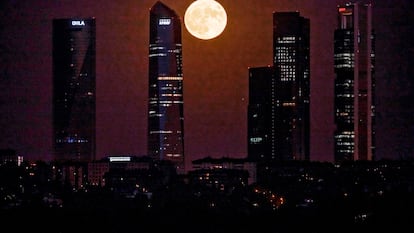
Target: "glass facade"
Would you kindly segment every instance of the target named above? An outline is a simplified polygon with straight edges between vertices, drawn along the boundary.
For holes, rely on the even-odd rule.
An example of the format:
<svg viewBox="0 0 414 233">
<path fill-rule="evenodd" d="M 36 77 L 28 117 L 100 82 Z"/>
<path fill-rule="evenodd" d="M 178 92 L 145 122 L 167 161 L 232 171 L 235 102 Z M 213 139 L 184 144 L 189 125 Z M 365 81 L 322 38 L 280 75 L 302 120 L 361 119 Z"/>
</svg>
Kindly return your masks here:
<svg viewBox="0 0 414 233">
<path fill-rule="evenodd" d="M 60 161 L 90 161 L 95 159 L 96 142 L 95 138 L 96 98 L 95 38 L 96 34 L 95 27 L 95 18 L 91 18 L 83 19 L 76 18 L 72 19 L 53 19 L 53 129 L 54 159 Z"/>
<path fill-rule="evenodd" d="M 275 130 L 273 125 L 275 118 L 275 105 L 271 104 L 274 102 L 275 94 L 274 90 L 275 86 L 274 71 L 273 66 L 267 67 L 259 67 L 249 68 L 249 92 L 248 115 L 248 156 L 255 161 L 268 161 L 275 158 L 275 144 L 273 143 L 275 138 Z"/>
<path fill-rule="evenodd" d="M 183 103 L 183 83 L 182 60 L 181 27 L 181 21 L 178 15 L 171 9 L 162 3 L 158 1 L 150 10 L 149 73 L 149 91 L 148 114 L 148 155 L 156 159 L 167 160 L 174 162 L 178 172 L 184 172 L 184 126 Z"/>
<path fill-rule="evenodd" d="M 248 157 L 257 161 L 268 162 L 279 160 L 309 160 L 310 150 L 310 57 L 310 28 L 309 19 L 300 16 L 298 12 L 274 12 L 273 17 L 273 66 L 249 68 L 249 94 L 248 117 Z"/>
<path fill-rule="evenodd" d="M 275 12 L 273 15 L 273 58 L 275 74 L 275 99 L 273 104 L 275 105 L 274 114 L 275 150 L 274 155 L 276 159 L 287 160 L 309 160 L 310 150 L 310 23 L 309 19 L 300 16 L 299 12 Z"/>
<path fill-rule="evenodd" d="M 335 124 L 336 126 L 334 138 L 334 158 L 336 162 L 351 160 L 371 160 L 374 156 L 375 147 L 374 134 L 375 117 L 374 90 L 375 86 L 374 71 L 374 35 L 372 27 L 371 10 L 371 5 L 362 5 L 355 3 L 350 3 L 337 7 L 338 19 L 338 27 L 335 31 L 334 36 L 334 65 L 335 75 L 334 104 Z"/>
</svg>

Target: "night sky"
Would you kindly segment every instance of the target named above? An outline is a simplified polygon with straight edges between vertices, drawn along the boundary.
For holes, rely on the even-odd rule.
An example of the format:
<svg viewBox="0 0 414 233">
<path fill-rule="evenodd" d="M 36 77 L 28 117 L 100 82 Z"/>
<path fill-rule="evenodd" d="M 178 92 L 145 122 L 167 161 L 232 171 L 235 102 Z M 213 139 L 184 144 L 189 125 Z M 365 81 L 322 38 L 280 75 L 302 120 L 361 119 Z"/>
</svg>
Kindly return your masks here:
<svg viewBox="0 0 414 233">
<path fill-rule="evenodd" d="M 97 93 L 97 158 L 109 155 L 146 155 L 146 147 L 148 80 L 149 9 L 157 0 L 116 1 L 68 0 L 2 0 L 0 4 L 0 130 L 1 134 L 0 148 L 12 148 L 28 159 L 50 160 L 52 156 L 52 18 L 96 17 Z M 163 0 L 165 4 L 175 10 L 182 18 L 183 66 L 184 77 L 185 153 L 187 163 L 206 156 L 219 157 L 247 157 L 248 67 L 272 65 L 272 12 L 277 11 L 298 11 L 311 21 L 311 160 L 324 161 L 333 161 L 333 86 L 334 82 L 333 61 L 333 34 L 336 27 L 336 6 L 348 1 L 328 0 L 219 0 L 227 12 L 228 24 L 222 35 L 209 41 L 200 40 L 190 35 L 183 23 L 184 11 L 193 1 Z M 377 158 L 413 157 L 414 141 L 414 34 L 414 3 L 409 0 L 373 0 L 373 27 L 376 33 L 376 98 L 377 112 L 376 125 Z"/>
</svg>

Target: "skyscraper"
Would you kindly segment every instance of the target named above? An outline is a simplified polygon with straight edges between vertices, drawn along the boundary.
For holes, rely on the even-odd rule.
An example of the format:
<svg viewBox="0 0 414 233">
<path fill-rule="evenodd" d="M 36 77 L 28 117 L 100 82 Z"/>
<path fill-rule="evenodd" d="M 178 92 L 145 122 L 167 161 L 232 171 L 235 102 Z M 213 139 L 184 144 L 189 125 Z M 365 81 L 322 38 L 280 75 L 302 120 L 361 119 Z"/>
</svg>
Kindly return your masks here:
<svg viewBox="0 0 414 233">
<path fill-rule="evenodd" d="M 298 12 L 274 12 L 273 17 L 273 67 L 263 67 L 249 68 L 249 95 L 248 118 L 248 157 L 257 160 L 267 162 L 281 160 L 309 160 L 310 148 L 310 63 L 309 58 L 310 54 L 310 30 L 309 19 L 300 16 Z"/>
<path fill-rule="evenodd" d="M 95 18 L 71 18 L 67 19 L 53 19 L 53 139 L 54 159 L 58 161 L 90 161 L 95 159 L 96 142 L 95 141 L 96 96 L 95 45 Z"/>
<path fill-rule="evenodd" d="M 182 58 L 181 29 L 181 21 L 178 15 L 171 9 L 161 2 L 157 1 L 150 10 L 149 66 L 149 92 L 148 115 L 148 155 L 156 159 L 172 161 L 176 166 L 177 172 L 181 173 L 185 170 L 184 153 L 184 126 L 183 103 L 183 81 Z"/>
<path fill-rule="evenodd" d="M 273 15 L 273 58 L 275 73 L 275 117 L 274 122 L 275 144 L 275 155 L 277 159 L 288 160 L 309 160 L 310 148 L 310 23 L 309 19 L 300 16 L 299 12 L 275 12 Z"/>
<path fill-rule="evenodd" d="M 275 99 L 275 85 L 274 70 L 272 66 L 265 67 L 257 67 L 249 68 L 249 92 L 248 115 L 248 157 L 256 161 L 270 161 L 275 158 L 275 130 L 274 126 L 275 112 L 275 105 L 273 104 Z"/>
<path fill-rule="evenodd" d="M 348 3 L 337 8 L 338 18 L 338 27 L 335 31 L 334 36 L 334 66 L 335 74 L 334 105 L 335 123 L 336 127 L 334 135 L 334 158 L 336 162 L 348 160 L 369 160 L 373 159 L 375 146 L 374 138 L 375 132 L 374 128 L 375 120 L 374 89 L 375 85 L 374 74 L 374 35 L 372 27 L 371 4 Z"/>
</svg>

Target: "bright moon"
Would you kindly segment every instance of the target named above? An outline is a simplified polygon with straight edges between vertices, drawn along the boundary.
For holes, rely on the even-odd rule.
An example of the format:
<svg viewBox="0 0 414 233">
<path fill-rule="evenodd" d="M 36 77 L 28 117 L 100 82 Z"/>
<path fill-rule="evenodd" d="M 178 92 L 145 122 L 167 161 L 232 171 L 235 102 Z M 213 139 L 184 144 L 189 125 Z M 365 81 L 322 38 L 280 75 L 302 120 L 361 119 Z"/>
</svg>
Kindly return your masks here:
<svg viewBox="0 0 414 233">
<path fill-rule="evenodd" d="M 187 9 L 184 16 L 184 22 L 187 29 L 192 35 L 200 39 L 206 40 L 214 38 L 218 36 L 222 33 L 226 26 L 227 22 L 227 15 L 225 10 L 220 3 L 214 0 L 197 0 L 191 4 Z"/>
</svg>

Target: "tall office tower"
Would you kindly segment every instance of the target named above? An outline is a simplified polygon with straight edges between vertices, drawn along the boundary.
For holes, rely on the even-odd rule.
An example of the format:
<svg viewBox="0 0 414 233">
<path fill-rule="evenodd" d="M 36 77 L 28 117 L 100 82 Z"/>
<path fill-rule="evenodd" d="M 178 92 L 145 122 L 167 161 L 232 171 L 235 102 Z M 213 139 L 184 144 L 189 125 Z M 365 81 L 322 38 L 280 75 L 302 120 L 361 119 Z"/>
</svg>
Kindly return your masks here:
<svg viewBox="0 0 414 233">
<path fill-rule="evenodd" d="M 95 18 L 87 18 L 85 19 L 76 18 L 72 19 L 57 19 L 53 20 L 53 129 L 54 159 L 58 161 L 75 161 L 84 162 L 94 160 L 96 144 L 95 137 L 96 99 L 95 42 Z"/>
<path fill-rule="evenodd" d="M 149 69 L 149 92 L 148 115 L 148 155 L 156 159 L 173 161 L 179 174 L 185 172 L 184 149 L 184 127 L 183 104 L 183 81 L 182 58 L 181 29 L 181 21 L 178 15 L 171 9 L 159 1 L 150 9 Z"/>
<path fill-rule="evenodd" d="M 285 160 L 309 160 L 310 150 L 310 23 L 309 19 L 300 16 L 299 12 L 275 12 L 273 15 L 273 58 L 275 73 L 275 87 L 274 91 L 275 95 L 275 116 L 274 120 L 275 148 L 274 155 L 276 159 Z"/>
<path fill-rule="evenodd" d="M 248 158 L 258 162 L 268 162 L 275 158 L 275 145 L 274 141 L 275 137 L 275 130 L 274 126 L 275 116 L 275 108 L 274 101 L 275 95 L 274 90 L 275 86 L 274 71 L 272 65 L 267 67 L 259 67 L 249 68 L 249 92 L 248 115 L 248 139 L 247 143 L 248 147 Z"/>
<path fill-rule="evenodd" d="M 337 8 L 338 18 L 338 27 L 334 33 L 334 69 L 335 73 L 334 106 L 335 122 L 336 128 L 334 134 L 334 158 L 336 162 L 351 160 L 373 160 L 375 146 L 374 139 L 375 132 L 374 127 L 375 108 L 374 103 L 374 89 L 375 85 L 374 76 L 374 35 L 372 27 L 371 5 L 362 5 L 355 3 L 350 3 Z"/>
</svg>

